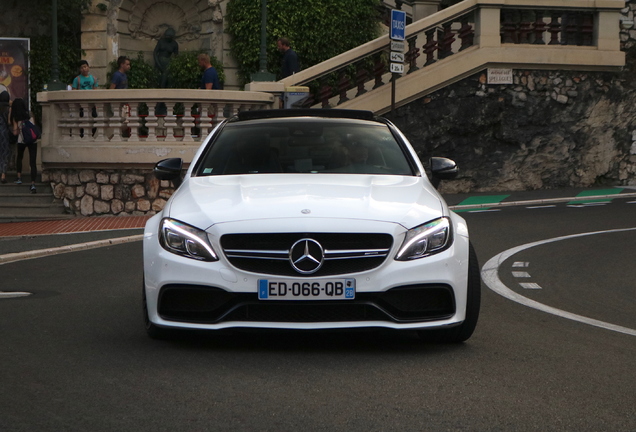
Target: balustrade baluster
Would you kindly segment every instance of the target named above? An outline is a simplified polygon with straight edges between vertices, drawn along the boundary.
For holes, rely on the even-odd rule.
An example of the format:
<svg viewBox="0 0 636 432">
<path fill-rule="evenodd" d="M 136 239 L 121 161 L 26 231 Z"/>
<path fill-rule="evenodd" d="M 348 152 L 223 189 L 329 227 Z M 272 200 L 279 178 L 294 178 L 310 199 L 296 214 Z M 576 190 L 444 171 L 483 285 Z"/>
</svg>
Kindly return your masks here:
<svg viewBox="0 0 636 432">
<path fill-rule="evenodd" d="M 183 142 L 194 142 L 193 133 L 193 129 L 195 126 L 195 118 L 192 114 L 192 111 L 194 103 L 190 102 L 184 102 L 184 115 L 182 125 L 184 132 Z"/>
<path fill-rule="evenodd" d="M 551 21 L 549 25 L 549 33 L 551 34 L 551 38 L 549 44 L 550 45 L 556 45 L 560 44 L 559 39 L 559 34 L 561 33 L 562 27 L 560 20 L 560 12 L 554 11 L 551 14 Z"/>
<path fill-rule="evenodd" d="M 357 90 L 356 97 L 366 93 L 365 85 L 369 78 L 369 73 L 366 68 L 362 62 L 357 64 L 356 79 Z"/>
<path fill-rule="evenodd" d="M 175 102 L 165 102 L 166 108 L 166 115 L 164 118 L 164 125 L 166 130 L 165 139 L 167 141 L 174 141 L 175 139 L 174 133 L 177 125 L 177 118 L 174 111 Z"/>
<path fill-rule="evenodd" d="M 432 29 L 425 32 L 427 42 L 424 46 L 424 50 L 423 50 L 427 57 L 426 61 L 425 66 L 427 66 L 436 62 L 434 55 L 437 50 L 437 42 L 435 38 L 436 29 Z"/>
<path fill-rule="evenodd" d="M 461 46 L 459 50 L 460 52 L 474 45 L 474 29 L 470 22 L 470 15 L 466 15 L 461 18 L 461 23 L 462 25 L 459 31 L 458 35 L 461 41 Z"/>
<path fill-rule="evenodd" d="M 351 86 L 351 80 L 345 70 L 341 70 L 339 76 L 338 90 L 340 97 L 338 102 L 338 106 L 339 105 L 349 100 L 347 96 L 347 92 Z"/>
<path fill-rule="evenodd" d="M 573 12 L 568 12 L 564 14 L 565 20 L 565 36 L 564 45 L 578 45 L 578 34 L 577 15 Z"/>
<path fill-rule="evenodd" d="M 502 43 L 517 43 L 517 37 L 516 33 L 517 27 L 516 23 L 514 21 L 514 15 L 513 11 L 507 9 L 503 9 L 501 13 L 502 17 Z"/>
<path fill-rule="evenodd" d="M 374 83 L 373 90 L 380 87 L 385 84 L 382 79 L 383 75 L 386 71 L 387 66 L 383 59 L 382 60 L 381 54 L 376 54 L 373 72 L 375 80 L 375 85 Z"/>
<path fill-rule="evenodd" d="M 328 84 L 325 81 L 320 88 L 319 97 L 322 104 L 322 108 L 331 108 L 330 104 L 329 103 L 329 99 L 331 98 L 333 90 L 331 86 L 327 85 Z"/>
<path fill-rule="evenodd" d="M 581 44 L 585 46 L 593 46 L 594 21 L 594 15 L 590 13 L 583 12 L 581 18 Z"/>
<path fill-rule="evenodd" d="M 441 32 L 441 36 L 438 32 L 438 40 L 441 40 L 439 47 L 439 51 L 438 58 L 442 59 L 453 55 L 452 45 L 455 40 L 455 38 L 451 27 L 453 22 L 443 23 L 443 29 Z"/>
<path fill-rule="evenodd" d="M 419 50 L 416 45 L 417 41 L 417 36 L 408 39 L 408 50 L 405 55 L 405 59 L 408 63 L 409 67 L 407 74 L 409 74 L 418 70 L 417 63 L 417 59 L 420 55 Z"/>
<path fill-rule="evenodd" d="M 128 120 L 128 129 L 129 135 L 128 142 L 138 142 L 140 141 L 139 137 L 138 130 L 141 124 L 140 118 L 138 115 L 138 103 L 129 103 L 130 109 L 130 114 Z"/>
<path fill-rule="evenodd" d="M 146 118 L 146 126 L 148 130 L 148 134 L 146 140 L 148 142 L 158 142 L 157 136 L 158 118 L 156 115 L 155 104 L 151 103 L 148 103 L 148 115 Z"/>
<path fill-rule="evenodd" d="M 519 44 L 527 44 L 530 42 L 529 37 L 532 33 L 532 16 L 530 11 L 521 11 L 521 21 L 519 25 Z"/>
<path fill-rule="evenodd" d="M 546 30 L 547 25 L 544 21 L 544 11 L 542 10 L 535 11 L 534 35 L 534 44 L 538 44 L 545 45 L 545 42 L 543 38 L 543 35 Z"/>
<path fill-rule="evenodd" d="M 90 125 L 91 111 L 89 103 L 80 103 L 80 115 L 79 122 L 80 140 L 85 141 L 92 140 L 92 135 Z"/>
<path fill-rule="evenodd" d="M 120 103 L 112 103 L 111 106 L 113 113 L 113 115 L 110 120 L 109 124 L 112 128 L 112 132 L 113 134 L 110 140 L 112 142 L 122 142 L 121 129 L 123 125 L 121 113 L 122 107 Z"/>
<path fill-rule="evenodd" d="M 101 102 L 93 105 L 97 115 L 94 119 L 94 126 L 96 129 L 94 137 L 96 141 L 104 141 L 105 133 L 104 134 L 106 124 L 105 121 L 105 106 L 103 102 Z"/>
</svg>

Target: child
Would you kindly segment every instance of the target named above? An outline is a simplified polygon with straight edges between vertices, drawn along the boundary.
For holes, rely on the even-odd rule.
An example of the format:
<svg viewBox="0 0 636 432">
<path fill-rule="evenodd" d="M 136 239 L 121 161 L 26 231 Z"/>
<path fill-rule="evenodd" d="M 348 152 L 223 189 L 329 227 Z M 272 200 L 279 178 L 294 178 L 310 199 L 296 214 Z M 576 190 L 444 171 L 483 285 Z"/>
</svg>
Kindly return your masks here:
<svg viewBox="0 0 636 432">
<path fill-rule="evenodd" d="M 94 89 L 98 87 L 98 81 L 94 76 L 90 74 L 90 68 L 88 62 L 85 60 L 81 60 L 79 63 L 79 68 L 80 74 L 73 81 L 72 86 L 73 90 L 89 90 Z"/>
</svg>

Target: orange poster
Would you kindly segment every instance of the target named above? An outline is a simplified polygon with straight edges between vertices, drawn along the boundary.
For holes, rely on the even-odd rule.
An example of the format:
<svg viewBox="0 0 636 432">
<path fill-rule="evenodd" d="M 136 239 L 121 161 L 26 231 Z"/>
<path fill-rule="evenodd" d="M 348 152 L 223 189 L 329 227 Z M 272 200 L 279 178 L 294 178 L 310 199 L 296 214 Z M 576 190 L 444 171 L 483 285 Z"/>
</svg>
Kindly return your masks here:
<svg viewBox="0 0 636 432">
<path fill-rule="evenodd" d="M 6 91 L 10 94 L 11 100 L 18 98 L 23 98 L 29 105 L 28 55 L 30 44 L 30 39 L 26 38 L 0 38 L 0 92 Z"/>
</svg>

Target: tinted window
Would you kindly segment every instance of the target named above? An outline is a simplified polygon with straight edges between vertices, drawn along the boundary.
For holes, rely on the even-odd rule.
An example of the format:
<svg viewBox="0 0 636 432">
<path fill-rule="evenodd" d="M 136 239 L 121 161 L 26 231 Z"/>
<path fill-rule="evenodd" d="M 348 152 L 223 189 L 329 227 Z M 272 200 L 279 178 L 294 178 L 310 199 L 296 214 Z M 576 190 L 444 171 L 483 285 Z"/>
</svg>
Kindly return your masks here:
<svg viewBox="0 0 636 432">
<path fill-rule="evenodd" d="M 368 121 L 301 118 L 230 123 L 227 124 L 203 156 L 197 170 L 198 176 L 218 175 L 273 173 L 349 173 L 372 174 L 414 175 L 403 151 L 386 125 Z"/>
</svg>

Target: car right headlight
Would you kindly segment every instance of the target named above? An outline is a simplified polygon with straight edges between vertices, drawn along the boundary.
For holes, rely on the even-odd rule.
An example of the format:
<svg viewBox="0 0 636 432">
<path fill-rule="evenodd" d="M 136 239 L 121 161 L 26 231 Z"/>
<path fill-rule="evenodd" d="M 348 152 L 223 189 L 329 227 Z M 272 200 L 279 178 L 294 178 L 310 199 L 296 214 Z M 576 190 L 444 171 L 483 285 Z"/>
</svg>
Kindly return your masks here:
<svg viewBox="0 0 636 432">
<path fill-rule="evenodd" d="M 452 243 L 452 234 L 450 221 L 447 217 L 443 217 L 411 229 L 407 232 L 404 241 L 394 260 L 405 261 L 422 258 L 442 251 L 448 248 Z"/>
<path fill-rule="evenodd" d="M 161 221 L 159 232 L 160 245 L 166 250 L 177 255 L 202 261 L 217 261 L 218 257 L 209 242 L 206 232 L 194 227 L 173 219 L 165 218 Z"/>
</svg>

